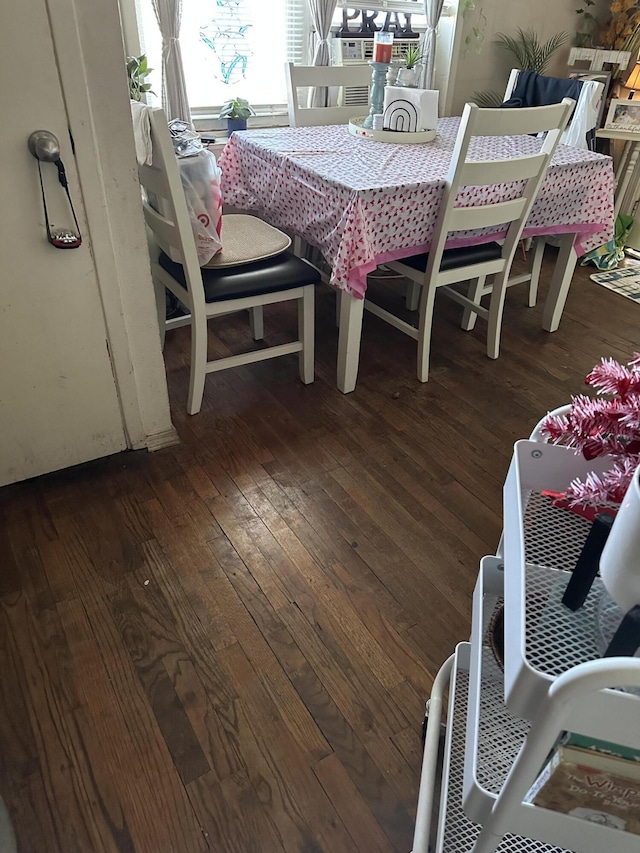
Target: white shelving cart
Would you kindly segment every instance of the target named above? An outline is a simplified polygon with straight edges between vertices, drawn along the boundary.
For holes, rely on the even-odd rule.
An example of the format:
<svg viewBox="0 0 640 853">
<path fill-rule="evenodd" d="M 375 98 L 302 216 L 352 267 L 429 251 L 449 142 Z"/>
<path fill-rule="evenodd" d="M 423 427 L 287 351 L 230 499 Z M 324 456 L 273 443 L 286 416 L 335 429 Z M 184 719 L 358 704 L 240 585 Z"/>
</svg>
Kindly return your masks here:
<svg viewBox="0 0 640 853">
<path fill-rule="evenodd" d="M 430 700 L 413 853 L 537 853 L 639 853 L 640 836 L 522 802 L 563 729 L 640 750 L 640 696 L 628 691 L 640 687 L 640 660 L 636 658 L 601 658 L 596 613 L 603 586 L 598 577 L 583 607 L 573 614 L 560 601 L 590 528 L 590 521 L 557 506 L 542 491 L 564 491 L 573 478 L 609 467 L 606 459 L 586 461 L 567 448 L 523 440 L 516 443 L 504 490 L 504 542 L 500 555 L 483 558 L 473 599 L 472 635 L 469 642 L 460 643 L 437 675 Z M 449 690 L 444 758 L 435 849 L 429 847 L 441 717 L 447 686 Z M 489 641 L 491 620 L 500 604 L 503 608 L 504 636 L 503 669 Z"/>
</svg>

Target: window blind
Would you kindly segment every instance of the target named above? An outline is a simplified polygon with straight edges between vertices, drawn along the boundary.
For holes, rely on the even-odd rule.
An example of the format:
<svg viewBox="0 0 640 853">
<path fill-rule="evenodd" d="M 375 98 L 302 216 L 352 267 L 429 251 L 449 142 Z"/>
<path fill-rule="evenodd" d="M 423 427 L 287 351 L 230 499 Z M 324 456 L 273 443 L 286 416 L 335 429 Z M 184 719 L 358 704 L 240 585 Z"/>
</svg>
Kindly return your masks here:
<svg viewBox="0 0 640 853">
<path fill-rule="evenodd" d="M 287 35 L 286 41 L 287 61 L 302 65 L 307 64 L 311 30 L 310 14 L 307 0 L 285 0 L 285 20 Z"/>
<path fill-rule="evenodd" d="M 419 14 L 424 14 L 424 4 L 423 0 L 367 0 L 362 4 L 362 8 L 366 8 L 369 11 L 382 11 L 408 13 Z M 348 8 L 361 8 L 357 2 L 345 0 L 337 0 L 337 9 Z"/>
</svg>

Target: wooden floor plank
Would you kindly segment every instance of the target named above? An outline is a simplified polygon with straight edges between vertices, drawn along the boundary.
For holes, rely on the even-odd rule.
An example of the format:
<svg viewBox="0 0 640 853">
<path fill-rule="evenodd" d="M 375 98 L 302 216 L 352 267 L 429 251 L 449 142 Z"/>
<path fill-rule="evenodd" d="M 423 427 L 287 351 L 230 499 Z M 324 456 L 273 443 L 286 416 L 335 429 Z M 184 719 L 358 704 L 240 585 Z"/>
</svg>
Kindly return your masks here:
<svg viewBox="0 0 640 853">
<path fill-rule="evenodd" d="M 282 787 L 287 788 L 296 813 L 304 817 L 308 844 L 310 849 L 325 848 L 346 853 L 352 850 L 352 843 L 349 835 L 321 788 L 309 765 L 304 759 L 304 754 L 284 727 L 280 725 L 274 708 L 255 671 L 239 645 L 221 651 L 221 656 L 255 730 L 260 731 L 265 741 L 265 746 L 276 766 L 287 765 L 287 780 L 282 779 Z"/>
<path fill-rule="evenodd" d="M 65 638 L 55 632 L 55 616 L 41 612 L 38 626 L 34 622 L 23 596 L 11 604 L 4 603 L 3 614 L 10 632 L 9 644 L 22 666 L 29 700 L 30 723 L 39 757 L 40 772 L 47 801 L 56 806 L 52 813 L 52 821 L 57 839 L 65 838 L 64 849 L 74 853 L 86 850 L 108 853 L 132 849 L 131 839 L 126 826 L 118 826 L 110 812 L 109 792 L 102 788 L 100 774 L 92 771 L 89 758 L 85 749 L 81 730 L 74 716 L 79 707 L 69 700 L 71 691 L 62 686 L 50 658 L 51 644 L 55 643 L 59 652 Z"/>
<path fill-rule="evenodd" d="M 369 808 L 340 761 L 335 754 L 324 759 L 315 766 L 314 771 L 324 789 L 339 815 L 345 814 L 347 824 L 357 850 L 373 853 L 388 853 L 394 849 L 378 825 L 373 819 Z"/>
<path fill-rule="evenodd" d="M 223 849 L 232 853 L 243 853 L 254 850 L 274 850 L 285 849 L 277 830 L 272 823 L 260 800 L 256 796 L 249 780 L 244 773 L 236 773 L 220 782 L 214 774 L 207 774 L 190 783 L 188 787 L 190 799 L 201 823 L 205 839 L 216 845 L 216 849 Z"/>
</svg>

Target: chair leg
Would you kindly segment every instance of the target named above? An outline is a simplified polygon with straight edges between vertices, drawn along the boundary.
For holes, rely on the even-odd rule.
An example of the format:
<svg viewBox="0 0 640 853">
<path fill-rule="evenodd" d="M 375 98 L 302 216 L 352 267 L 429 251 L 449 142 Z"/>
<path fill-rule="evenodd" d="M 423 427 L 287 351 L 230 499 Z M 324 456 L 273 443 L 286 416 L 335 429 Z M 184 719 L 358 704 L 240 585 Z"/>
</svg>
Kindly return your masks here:
<svg viewBox="0 0 640 853">
<path fill-rule="evenodd" d="M 164 349 L 166 330 L 166 316 L 167 312 L 166 299 L 166 289 L 164 285 L 155 278 L 153 280 L 156 302 L 161 350 Z"/>
<path fill-rule="evenodd" d="M 301 381 L 305 384 L 311 384 L 314 380 L 314 307 L 315 293 L 313 284 L 304 287 L 303 297 L 298 300 L 298 315 L 299 339 L 302 343 L 302 349 L 299 355 L 299 368 Z"/>
<path fill-rule="evenodd" d="M 423 293 L 421 298 L 420 311 L 417 366 L 417 375 L 420 382 L 428 382 L 430 350 L 431 337 L 436 290 L 436 287 L 427 285 L 423 289 Z"/>
<path fill-rule="evenodd" d="M 536 306 L 538 287 L 545 247 L 545 242 L 544 237 L 538 237 L 535 241 L 535 245 L 532 264 L 531 278 L 529 288 L 529 299 L 528 304 L 530 308 Z"/>
<path fill-rule="evenodd" d="M 405 298 L 407 310 L 415 311 L 419 308 L 420 292 L 420 285 L 410 280 L 407 285 Z"/>
<path fill-rule="evenodd" d="M 467 297 L 477 304 L 480 304 L 486 281 L 486 276 L 481 276 L 470 282 L 467 293 Z M 470 308 L 464 307 L 461 326 L 462 330 L 470 331 L 474 329 L 478 314 Z"/>
<path fill-rule="evenodd" d="M 207 324 L 206 319 L 193 316 L 191 326 L 191 353 L 190 376 L 187 409 L 188 414 L 193 415 L 200 411 L 203 397 L 206 374 L 207 352 Z"/>
<path fill-rule="evenodd" d="M 262 340 L 264 336 L 263 306 L 260 305 L 253 308 L 249 309 L 250 317 L 250 325 L 252 336 L 254 340 Z"/>
<path fill-rule="evenodd" d="M 497 359 L 499 355 L 500 338 L 502 318 L 508 279 L 508 272 L 495 277 L 492 290 L 489 311 L 487 339 L 487 354 L 489 358 Z"/>
</svg>

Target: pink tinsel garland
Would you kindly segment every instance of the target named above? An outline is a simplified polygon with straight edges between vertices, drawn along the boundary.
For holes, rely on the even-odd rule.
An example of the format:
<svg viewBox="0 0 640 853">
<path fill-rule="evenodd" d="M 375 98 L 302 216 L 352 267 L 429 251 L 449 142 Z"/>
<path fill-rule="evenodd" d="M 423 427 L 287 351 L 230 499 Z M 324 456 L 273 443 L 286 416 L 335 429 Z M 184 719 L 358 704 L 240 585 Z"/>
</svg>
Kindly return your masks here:
<svg viewBox="0 0 640 853">
<path fill-rule="evenodd" d="M 620 503 L 640 462 L 640 353 L 635 353 L 633 358 L 626 367 L 612 359 L 602 359 L 586 377 L 586 382 L 600 395 L 609 395 L 609 399 L 582 395 L 572 397 L 570 413 L 559 416 L 548 415 L 541 429 L 554 443 L 564 445 L 582 453 L 587 460 L 606 455 L 612 456 L 613 463 L 609 471 L 600 476 L 592 472 L 583 480 L 575 479 L 567 489 L 566 498 L 571 506 L 600 506 Z"/>
</svg>

